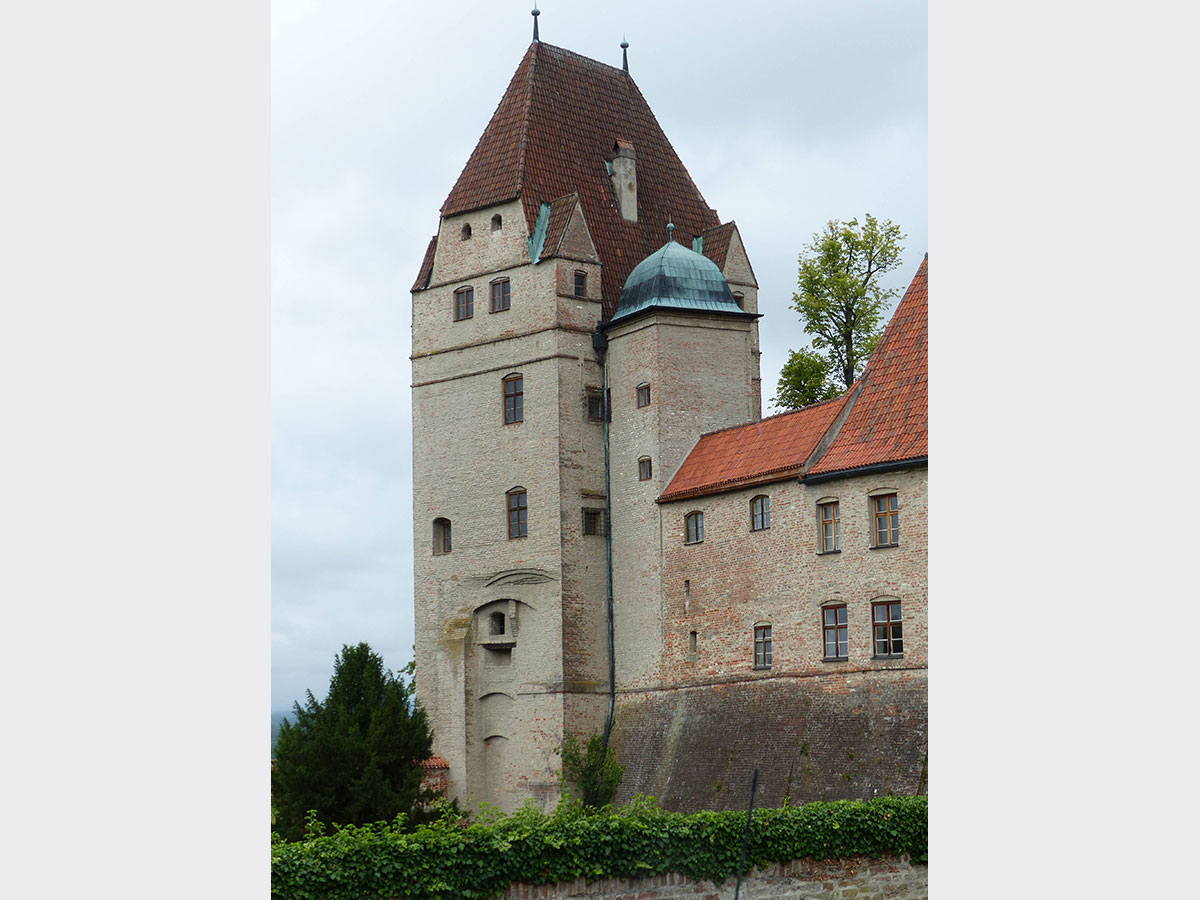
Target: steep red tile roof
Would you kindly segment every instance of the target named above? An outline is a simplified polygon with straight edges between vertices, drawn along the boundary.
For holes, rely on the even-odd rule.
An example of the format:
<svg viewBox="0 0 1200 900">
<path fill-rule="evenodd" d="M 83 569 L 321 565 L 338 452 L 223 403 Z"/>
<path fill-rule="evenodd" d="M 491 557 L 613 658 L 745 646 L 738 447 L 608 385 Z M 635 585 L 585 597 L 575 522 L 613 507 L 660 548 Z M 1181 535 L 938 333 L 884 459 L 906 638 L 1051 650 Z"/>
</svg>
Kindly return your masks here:
<svg viewBox="0 0 1200 900">
<path fill-rule="evenodd" d="M 716 213 L 708 206 L 628 73 L 557 47 L 535 41 L 528 49 L 490 121 L 443 206 L 444 217 L 521 197 L 529 229 L 533 229 L 540 204 L 577 192 L 602 264 L 603 315 L 606 320 L 614 312 L 621 288 L 633 267 L 665 243 L 668 217 L 676 224 L 675 237 L 689 246 L 692 237 L 719 224 Z M 618 139 L 635 145 L 638 198 L 638 223 L 625 222 L 615 204 L 605 160 L 611 158 Z"/>
<path fill-rule="evenodd" d="M 845 423 L 828 449 L 807 474 L 820 474 L 888 462 L 895 462 L 928 456 L 927 369 L 927 280 L 928 260 L 926 256 L 886 328 L 860 379 L 862 387 Z"/>
<path fill-rule="evenodd" d="M 431 275 L 437 242 L 437 235 L 432 237 L 427 249 L 420 269 L 411 291 L 423 290 L 427 286 Z"/>
<path fill-rule="evenodd" d="M 433 756 L 420 762 L 421 767 L 425 769 L 436 769 L 449 768 L 448 762 L 441 756 Z"/>
<path fill-rule="evenodd" d="M 660 497 L 660 501 L 668 501 L 798 476 L 804 464 L 843 407 L 847 397 L 842 397 L 755 422 L 703 435 Z"/>
</svg>

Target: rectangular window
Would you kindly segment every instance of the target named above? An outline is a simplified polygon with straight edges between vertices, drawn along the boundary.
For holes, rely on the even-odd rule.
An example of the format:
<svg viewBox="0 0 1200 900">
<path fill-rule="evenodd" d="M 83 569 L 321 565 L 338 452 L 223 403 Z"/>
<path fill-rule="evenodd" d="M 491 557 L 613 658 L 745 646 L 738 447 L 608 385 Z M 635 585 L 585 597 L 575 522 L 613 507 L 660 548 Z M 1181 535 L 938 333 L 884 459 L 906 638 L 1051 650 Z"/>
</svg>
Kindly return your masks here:
<svg viewBox="0 0 1200 900">
<path fill-rule="evenodd" d="M 898 499 L 896 494 L 872 497 L 875 546 L 879 547 L 897 545 L 899 541 L 898 508 Z"/>
<path fill-rule="evenodd" d="M 843 660 L 848 658 L 848 640 L 847 609 L 845 605 L 825 607 L 822 611 L 824 646 L 824 659 L 829 660 Z"/>
<path fill-rule="evenodd" d="M 527 537 L 527 496 L 524 490 L 508 492 L 507 496 L 508 518 L 508 535 L 510 539 Z"/>
<path fill-rule="evenodd" d="M 838 502 L 831 502 L 820 505 L 820 516 L 821 538 L 820 545 L 822 553 L 840 552 L 840 515 Z"/>
<path fill-rule="evenodd" d="M 645 407 L 650 405 L 650 384 L 644 384 L 638 386 L 636 390 L 636 397 L 637 407 Z"/>
<path fill-rule="evenodd" d="M 606 530 L 604 526 L 605 522 L 604 510 L 599 508 L 583 508 L 582 513 L 583 535 L 595 535 L 599 536 L 604 534 Z"/>
<path fill-rule="evenodd" d="M 491 283 L 491 305 L 490 310 L 492 313 L 510 309 L 510 281 L 507 279 Z"/>
<path fill-rule="evenodd" d="M 511 424 L 523 421 L 523 377 L 519 375 L 509 375 L 503 381 L 504 411 L 504 424 Z"/>
<path fill-rule="evenodd" d="M 685 523 L 686 543 L 695 543 L 702 542 L 704 538 L 704 525 L 702 512 L 694 512 L 688 514 L 685 518 Z"/>
<path fill-rule="evenodd" d="M 454 294 L 454 320 L 459 321 L 471 318 L 473 317 L 473 288 L 467 287 L 456 290 Z"/>
<path fill-rule="evenodd" d="M 772 661 L 772 641 L 770 625 L 762 625 L 754 627 L 754 668 L 770 668 Z"/>
<path fill-rule="evenodd" d="M 586 281 L 587 277 L 585 272 L 579 271 L 574 272 L 574 296 L 579 297 L 586 297 Z"/>
<path fill-rule="evenodd" d="M 448 519 L 439 517 L 433 520 L 433 551 L 434 555 L 441 555 L 450 553 L 452 548 L 451 537 L 451 523 Z"/>
<path fill-rule="evenodd" d="M 751 527 L 752 531 L 764 530 L 770 528 L 769 497 L 762 495 L 752 499 L 750 504 L 751 514 Z"/>
<path fill-rule="evenodd" d="M 872 604 L 874 654 L 875 658 L 885 658 L 903 656 L 901 601 L 885 601 Z"/>
<path fill-rule="evenodd" d="M 650 457 L 643 457 L 638 460 L 639 481 L 645 481 L 650 480 L 652 476 L 652 462 Z"/>
<path fill-rule="evenodd" d="M 606 406 L 604 394 L 602 388 L 587 388 L 587 416 L 590 422 L 601 422 L 605 421 Z"/>
</svg>

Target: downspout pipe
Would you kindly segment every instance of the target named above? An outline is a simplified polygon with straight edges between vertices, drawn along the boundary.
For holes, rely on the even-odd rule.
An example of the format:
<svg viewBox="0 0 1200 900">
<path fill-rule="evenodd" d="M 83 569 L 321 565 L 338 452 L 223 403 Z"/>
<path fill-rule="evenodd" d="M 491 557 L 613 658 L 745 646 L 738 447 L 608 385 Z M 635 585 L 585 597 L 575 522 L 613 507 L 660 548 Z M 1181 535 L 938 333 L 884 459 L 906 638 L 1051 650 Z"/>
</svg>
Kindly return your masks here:
<svg viewBox="0 0 1200 900">
<path fill-rule="evenodd" d="M 604 415 L 603 420 L 603 446 L 605 501 L 605 520 L 604 524 L 606 563 L 606 605 L 609 684 L 609 703 L 602 744 L 603 750 L 607 752 L 615 711 L 615 657 L 611 509 L 610 448 L 610 427 L 611 417 L 607 361 L 608 336 L 598 327 L 592 336 L 593 347 L 602 366 Z"/>
</svg>

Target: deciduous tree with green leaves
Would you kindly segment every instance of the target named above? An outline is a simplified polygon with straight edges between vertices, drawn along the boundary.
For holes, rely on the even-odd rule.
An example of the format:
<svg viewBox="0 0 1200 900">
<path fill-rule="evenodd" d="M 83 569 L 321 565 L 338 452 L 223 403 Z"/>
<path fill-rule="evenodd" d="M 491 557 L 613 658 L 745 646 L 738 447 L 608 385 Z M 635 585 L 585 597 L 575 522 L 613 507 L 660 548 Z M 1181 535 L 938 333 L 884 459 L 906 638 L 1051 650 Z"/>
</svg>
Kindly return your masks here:
<svg viewBox="0 0 1200 900">
<path fill-rule="evenodd" d="M 423 772 L 420 763 L 431 755 L 432 737 L 424 710 L 413 703 L 411 686 L 383 666 L 382 658 L 363 642 L 354 647 L 344 646 L 336 658 L 327 698 L 321 703 L 308 691 L 306 705 L 294 704 L 294 723 L 283 720 L 275 746 L 271 782 L 276 831 L 289 840 L 299 840 L 304 836 L 306 812 L 315 809 L 319 822 L 357 825 L 390 820 L 431 798 L 421 787 Z"/>
<path fill-rule="evenodd" d="M 844 223 L 833 218 L 799 254 L 798 292 L 793 295 L 792 305 L 800 314 L 812 347 L 791 352 L 788 362 L 784 365 L 773 402 L 779 407 L 796 408 L 831 398 L 847 390 L 862 371 L 883 330 L 885 305 L 898 293 L 898 289 L 881 287 L 880 278 L 900 265 L 905 236 L 891 220 L 881 222 L 867 213 L 861 225 L 856 218 Z"/>
</svg>

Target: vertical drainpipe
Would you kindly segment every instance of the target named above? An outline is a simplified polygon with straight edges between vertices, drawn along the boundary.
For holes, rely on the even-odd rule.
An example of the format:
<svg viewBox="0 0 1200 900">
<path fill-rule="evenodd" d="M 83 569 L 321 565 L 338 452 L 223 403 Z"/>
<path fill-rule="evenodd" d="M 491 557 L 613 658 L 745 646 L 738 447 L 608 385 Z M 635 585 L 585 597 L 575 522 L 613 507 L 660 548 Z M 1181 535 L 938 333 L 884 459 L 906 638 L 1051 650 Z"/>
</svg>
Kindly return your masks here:
<svg viewBox="0 0 1200 900">
<path fill-rule="evenodd" d="M 605 502 L 605 520 L 604 524 L 606 563 L 606 595 L 608 660 L 609 666 L 609 706 L 603 736 L 603 749 L 607 751 L 615 710 L 615 661 L 613 578 L 612 559 L 610 459 L 610 427 L 611 417 L 607 363 L 607 336 L 598 326 L 592 337 L 593 347 L 600 359 L 603 375 L 603 399 L 604 405 L 603 436 Z"/>
</svg>

